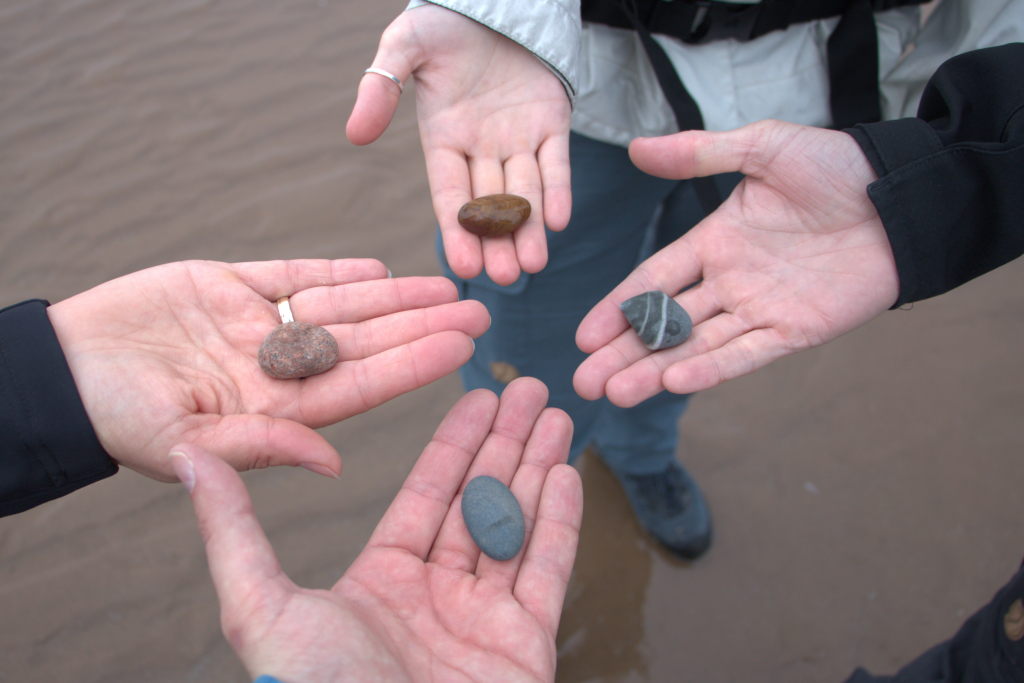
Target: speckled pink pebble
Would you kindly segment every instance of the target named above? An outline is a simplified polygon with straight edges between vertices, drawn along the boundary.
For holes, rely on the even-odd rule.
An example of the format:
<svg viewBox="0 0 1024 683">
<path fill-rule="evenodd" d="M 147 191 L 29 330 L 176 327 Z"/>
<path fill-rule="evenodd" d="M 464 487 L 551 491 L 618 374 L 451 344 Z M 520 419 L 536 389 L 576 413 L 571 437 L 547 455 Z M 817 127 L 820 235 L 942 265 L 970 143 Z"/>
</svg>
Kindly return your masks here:
<svg viewBox="0 0 1024 683">
<path fill-rule="evenodd" d="M 290 322 L 278 326 L 265 338 L 258 352 L 259 364 L 266 374 L 277 379 L 291 379 L 308 377 L 328 371 L 338 362 L 339 352 L 337 343 L 331 334 L 322 327 L 302 322 Z"/>
</svg>

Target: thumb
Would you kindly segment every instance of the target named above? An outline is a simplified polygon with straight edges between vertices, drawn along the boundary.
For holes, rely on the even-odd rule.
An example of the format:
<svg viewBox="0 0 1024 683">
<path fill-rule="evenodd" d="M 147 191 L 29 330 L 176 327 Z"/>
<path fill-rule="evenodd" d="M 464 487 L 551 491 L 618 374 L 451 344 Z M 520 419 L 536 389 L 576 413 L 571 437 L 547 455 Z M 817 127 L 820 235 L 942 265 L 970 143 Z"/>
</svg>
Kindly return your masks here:
<svg viewBox="0 0 1024 683">
<path fill-rule="evenodd" d="M 385 33 L 371 67 L 372 71 L 364 72 L 359 84 L 356 101 L 346 126 L 346 135 L 350 142 L 357 145 L 365 145 L 376 141 L 389 125 L 397 109 L 404 86 L 410 79 L 414 67 L 409 59 L 399 51 L 387 47 L 394 41 L 387 39 Z M 394 75 L 398 83 L 388 76 Z"/>
<path fill-rule="evenodd" d="M 774 126 L 785 125 L 778 122 L 759 122 L 735 130 L 722 132 L 688 131 L 656 138 L 636 138 L 629 144 L 629 154 L 634 164 L 645 173 L 668 179 L 685 179 L 739 171 L 749 175 L 756 169 L 756 161 L 767 153 L 764 148 Z"/>
<path fill-rule="evenodd" d="M 272 608 L 282 581 L 286 581 L 272 548 L 253 511 L 250 497 L 239 475 L 220 459 L 194 444 L 181 444 L 171 449 L 170 458 L 173 469 L 191 494 L 193 507 L 204 543 L 213 583 L 221 605 L 222 621 L 225 631 L 234 641 L 242 624 L 235 619 L 240 615 L 252 614 L 247 601 L 258 595 L 262 607 Z"/>
<path fill-rule="evenodd" d="M 314 430 L 294 421 L 257 414 L 236 414 L 224 416 L 206 415 L 191 424 L 183 437 L 222 459 L 239 471 L 257 469 L 269 466 L 300 466 L 321 475 L 337 478 L 342 468 L 339 455 L 326 439 Z"/>
</svg>

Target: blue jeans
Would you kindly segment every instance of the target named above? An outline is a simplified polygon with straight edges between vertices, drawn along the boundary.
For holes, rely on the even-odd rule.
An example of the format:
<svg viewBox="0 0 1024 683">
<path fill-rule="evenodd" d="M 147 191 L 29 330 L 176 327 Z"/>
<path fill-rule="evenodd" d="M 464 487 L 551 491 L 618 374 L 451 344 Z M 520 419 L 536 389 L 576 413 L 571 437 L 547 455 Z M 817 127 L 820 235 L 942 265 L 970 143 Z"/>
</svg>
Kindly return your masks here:
<svg viewBox="0 0 1024 683">
<path fill-rule="evenodd" d="M 632 164 L 624 148 L 573 134 L 570 141 L 572 171 L 573 215 L 564 232 L 548 232 L 549 263 L 539 274 L 524 274 L 509 287 L 497 286 L 484 274 L 467 281 L 454 275 L 440 255 L 445 273 L 460 287 L 462 297 L 481 301 L 493 316 L 490 330 L 477 340 L 474 356 L 460 371 L 466 389 L 487 388 L 499 393 L 505 384 L 494 376 L 492 363 L 510 364 L 518 374 L 542 379 L 550 391 L 550 404 L 570 414 L 575 426 L 570 462 L 591 442 L 611 469 L 622 473 L 643 474 L 663 471 L 675 457 L 678 436 L 677 425 L 690 397 L 663 392 L 630 409 L 617 408 L 605 399 L 586 401 L 574 392 L 571 376 L 586 356 L 575 346 L 575 332 L 584 315 L 653 251 L 677 238 L 704 217 L 688 182 L 664 180 L 644 174 Z"/>
</svg>

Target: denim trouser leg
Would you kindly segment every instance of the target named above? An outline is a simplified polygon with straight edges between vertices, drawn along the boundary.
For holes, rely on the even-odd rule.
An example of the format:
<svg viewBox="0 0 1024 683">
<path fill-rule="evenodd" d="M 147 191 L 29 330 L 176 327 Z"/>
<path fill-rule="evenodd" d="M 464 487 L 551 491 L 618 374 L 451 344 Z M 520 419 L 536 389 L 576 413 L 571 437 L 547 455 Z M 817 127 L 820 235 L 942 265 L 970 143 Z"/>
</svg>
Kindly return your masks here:
<svg viewBox="0 0 1024 683">
<path fill-rule="evenodd" d="M 603 411 L 594 429 L 593 438 L 603 459 L 613 470 L 635 474 L 659 473 L 675 455 L 678 439 L 678 424 L 690 397 L 662 392 L 631 409 L 613 408 Z M 690 182 L 678 182 L 670 194 L 663 199 L 640 257 L 645 258 L 676 240 L 703 218 L 705 213 Z M 727 195 L 743 176 L 737 173 L 715 177 L 715 182 L 723 196 Z"/>
<path fill-rule="evenodd" d="M 549 264 L 539 274 L 523 274 L 517 282 L 507 287 L 496 286 L 485 274 L 467 281 L 456 277 L 445 267 L 446 272 L 461 288 L 463 297 L 483 302 L 492 316 L 492 326 L 477 342 L 475 354 L 460 372 L 467 389 L 484 387 L 500 393 L 505 384 L 495 377 L 495 369 L 511 365 L 518 374 L 542 379 L 550 391 L 550 404 L 566 411 L 573 418 L 575 429 L 570 459 L 574 459 L 590 442 L 595 442 L 609 465 L 618 470 L 640 473 L 662 470 L 675 453 L 678 421 L 689 397 L 662 393 L 629 410 L 616 407 L 604 399 L 588 402 L 577 395 L 572 386 L 572 375 L 586 356 L 575 346 L 575 332 L 582 317 L 647 255 L 655 242 L 653 218 L 663 203 L 686 183 L 655 178 L 639 171 L 630 161 L 626 149 L 573 134 L 570 144 L 572 169 L 573 217 L 565 232 L 548 232 Z M 670 216 L 677 227 L 682 221 L 674 207 L 666 206 L 661 215 Z M 700 217 L 699 212 L 686 223 L 687 229 Z"/>
</svg>

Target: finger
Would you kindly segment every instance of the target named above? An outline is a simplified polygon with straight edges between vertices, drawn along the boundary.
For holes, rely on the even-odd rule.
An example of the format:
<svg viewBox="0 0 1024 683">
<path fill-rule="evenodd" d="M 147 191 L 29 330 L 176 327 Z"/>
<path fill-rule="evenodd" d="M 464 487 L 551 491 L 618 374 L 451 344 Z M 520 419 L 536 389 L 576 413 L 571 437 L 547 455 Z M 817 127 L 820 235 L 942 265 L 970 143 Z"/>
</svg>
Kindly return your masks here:
<svg viewBox="0 0 1024 683">
<path fill-rule="evenodd" d="M 668 179 L 684 179 L 740 171 L 748 174 L 755 170 L 753 154 L 760 148 L 759 140 L 765 127 L 753 124 L 735 130 L 722 132 L 688 131 L 662 137 L 634 139 L 629 146 L 629 157 L 639 169 L 649 174 Z"/>
<path fill-rule="evenodd" d="M 680 346 L 653 352 L 643 347 L 637 336 L 629 332 L 613 342 L 607 354 L 595 353 L 596 361 L 586 370 L 590 375 L 586 381 L 581 381 L 586 391 L 592 391 L 597 382 L 598 373 L 606 378 L 603 392 L 612 403 L 623 408 L 632 407 L 664 390 L 663 372 L 673 364 L 687 358 L 715 349 L 750 330 L 751 326 L 740 317 L 729 313 L 720 313 L 709 320 L 696 325 L 690 338 Z"/>
<path fill-rule="evenodd" d="M 494 157 L 471 156 L 468 163 L 471 182 L 471 193 L 474 198 L 503 192 L 505 187 L 505 173 L 501 163 Z"/>
<path fill-rule="evenodd" d="M 512 480 L 510 488 L 520 505 L 524 516 L 526 546 L 528 546 L 536 521 L 544 483 L 550 468 L 567 460 L 572 438 L 573 428 L 572 421 L 564 411 L 554 408 L 546 408 L 538 418 L 524 450 L 523 458 Z M 477 576 L 510 588 L 514 586 L 523 556 L 521 552 L 513 561 L 497 561 L 485 556 L 480 556 L 477 568 Z"/>
<path fill-rule="evenodd" d="M 785 342 L 777 332 L 768 328 L 760 328 L 735 338 L 718 348 L 683 360 L 668 367 L 663 374 L 663 383 L 666 389 L 675 393 L 689 393 L 713 387 L 727 380 L 744 375 L 798 350 Z"/>
<path fill-rule="evenodd" d="M 478 301 L 466 300 L 432 307 L 399 312 L 351 325 L 330 326 L 326 329 L 336 337 L 340 359 L 350 360 L 365 359 L 388 350 L 440 332 L 453 330 L 462 332 L 475 339 L 486 331 L 490 323 L 490 318 L 486 308 Z"/>
<path fill-rule="evenodd" d="M 307 288 L 340 285 L 369 280 L 375 280 L 389 277 L 389 272 L 385 265 L 376 259 L 296 259 L 230 264 L 233 271 L 250 287 L 262 296 L 272 301 L 284 296 L 290 296 Z"/>
<path fill-rule="evenodd" d="M 624 331 L 606 345 L 598 349 L 582 362 L 573 375 L 574 388 L 581 397 L 590 400 L 595 400 L 607 394 L 609 380 L 649 357 L 664 358 L 662 354 L 655 354 L 642 343 L 639 337 L 627 323 Z M 699 284 L 674 298 L 689 314 L 695 331 L 686 345 L 687 350 L 694 348 L 692 341 L 703 322 L 720 313 L 723 309 L 713 289 Z M 660 364 L 656 364 L 657 370 L 651 370 L 645 379 L 636 376 L 637 391 L 649 396 L 660 390 Z M 619 400 L 626 401 L 626 397 L 620 395 Z M 619 308 L 619 317 L 625 318 Z"/>
<path fill-rule="evenodd" d="M 379 138 L 390 123 L 397 108 L 403 89 L 386 76 L 376 73 L 364 73 L 360 80 L 355 104 L 346 126 L 346 135 L 352 144 L 361 145 L 368 144 Z M 396 21 L 384 31 L 371 67 L 393 74 L 403 85 L 408 82 L 415 67 L 407 52 L 399 47 L 406 43 L 400 22 Z"/>
<path fill-rule="evenodd" d="M 325 438 L 314 430 L 295 421 L 258 414 L 210 415 L 193 415 L 180 423 L 181 431 L 175 434 L 176 439 L 189 441 L 224 460 L 236 470 L 243 471 L 275 466 L 300 466 L 325 476 L 338 477 L 341 471 L 341 458 Z"/>
<path fill-rule="evenodd" d="M 489 431 L 499 406 L 499 398 L 490 391 L 480 389 L 464 395 L 447 414 L 414 466 L 412 471 L 370 538 L 368 547 L 395 547 L 404 549 L 422 559 L 426 558 L 451 507 L 468 469 Z"/>
<path fill-rule="evenodd" d="M 366 145 L 378 139 L 388 127 L 398 107 L 401 92 L 397 84 L 383 76 L 375 73 L 364 73 L 358 87 L 356 101 L 346 125 L 346 136 L 350 142 L 356 145 Z M 404 84 L 408 74 L 403 77 L 391 70 L 386 70 L 396 75 Z"/>
<path fill-rule="evenodd" d="M 226 633 L 232 633 L 236 629 L 259 628 L 258 610 L 271 613 L 292 584 L 283 573 L 274 552 L 253 511 L 250 497 L 240 477 L 217 457 L 195 444 L 180 444 L 172 449 L 170 460 L 180 479 L 191 488 L 192 503 L 204 543 L 212 580 L 221 605 L 222 622 Z"/>
<path fill-rule="evenodd" d="M 559 464 L 551 468 L 546 477 L 538 506 L 536 523 L 531 534 L 513 591 L 515 597 L 525 609 L 533 615 L 553 638 L 556 634 L 568 584 L 576 555 L 582 518 L 583 500 L 582 483 L 578 472 L 572 466 Z"/>
<path fill-rule="evenodd" d="M 546 227 L 554 231 L 564 230 L 571 218 L 571 180 L 569 148 L 569 139 L 567 135 L 550 136 L 541 146 L 537 156 L 543 189 L 543 217 Z"/>
<path fill-rule="evenodd" d="M 528 220 L 513 233 L 514 246 L 519 266 L 522 270 L 531 273 L 539 272 L 547 264 L 547 246 L 544 222 L 542 183 L 536 157 L 532 154 L 520 154 L 510 157 L 504 164 L 506 182 L 505 191 L 525 198 L 532 208 Z"/>
<path fill-rule="evenodd" d="M 401 311 L 426 308 L 458 300 L 458 290 L 448 278 L 439 277 L 406 277 L 351 283 L 338 286 L 309 288 L 290 297 L 290 305 L 296 319 L 320 325 L 361 322 Z"/>
<path fill-rule="evenodd" d="M 636 335 L 626 332 L 588 356 L 575 371 L 573 377 L 573 385 L 576 392 L 585 400 L 597 400 L 605 395 L 607 382 L 614 376 L 628 367 L 646 354 L 651 353 L 640 341 Z"/>
<path fill-rule="evenodd" d="M 520 269 L 514 239 L 509 235 L 480 238 L 484 267 L 488 275 L 495 283 L 503 286 L 511 284 L 519 277 Z M 505 192 L 506 180 L 504 168 L 497 158 L 472 157 L 469 163 L 473 198 Z"/>
<path fill-rule="evenodd" d="M 433 206 L 443 241 L 446 259 L 450 268 L 458 277 L 469 279 L 478 276 L 483 267 L 483 252 L 480 238 L 466 231 L 457 221 L 458 212 L 462 205 L 471 200 L 471 185 L 468 162 L 462 153 L 454 150 L 433 147 L 428 138 L 424 138 L 423 143 L 425 159 Z"/>
<path fill-rule="evenodd" d="M 301 380 L 299 402 L 297 411 L 304 423 L 312 427 L 321 427 L 366 411 L 397 396 L 430 383 L 452 372 L 465 363 L 472 355 L 474 346 L 472 338 L 463 332 L 447 330 L 387 350 L 370 357 L 349 362 L 343 361 L 326 373 Z"/>
<path fill-rule="evenodd" d="M 462 486 L 477 476 L 488 475 L 508 485 L 512 481 L 533 428 L 547 401 L 548 393 L 543 383 L 533 378 L 523 377 L 512 381 L 501 394 L 498 411 L 488 434 L 470 468 Z M 438 534 L 428 560 L 449 568 L 469 572 L 475 571 L 480 552 L 469 534 L 462 516 L 460 495 L 456 500 Z"/>
<path fill-rule="evenodd" d="M 623 301 L 646 291 L 660 290 L 673 296 L 687 286 L 700 280 L 702 268 L 701 263 L 689 240 L 684 236 L 659 251 L 642 263 L 622 282 L 588 312 L 579 325 L 576 335 L 577 346 L 586 353 L 592 353 L 613 340 L 627 328 L 628 324 L 619 307 Z"/>
<path fill-rule="evenodd" d="M 503 286 L 511 285 L 519 278 L 521 271 L 516 250 L 515 242 L 511 234 L 493 237 L 485 237 L 481 239 L 484 267 L 488 276 L 494 283 Z"/>
<path fill-rule="evenodd" d="M 711 288 L 699 286 L 674 298 L 688 311 L 696 311 L 692 316 L 693 332 L 686 342 L 677 347 L 655 351 L 648 349 L 632 329 L 628 329 L 608 344 L 595 352 L 582 363 L 574 375 L 574 386 L 582 397 L 592 401 L 604 395 L 618 407 L 632 407 L 662 390 L 662 371 L 672 363 L 719 346 L 728 340 L 749 330 L 751 326 L 735 315 L 724 313 Z"/>
<path fill-rule="evenodd" d="M 541 167 L 541 180 L 544 185 L 544 222 L 548 229 L 559 231 L 564 230 L 569 223 L 572 213 L 572 186 L 569 162 L 569 148 L 568 137 L 559 135 L 546 140 L 538 152 L 538 161 Z"/>
</svg>

